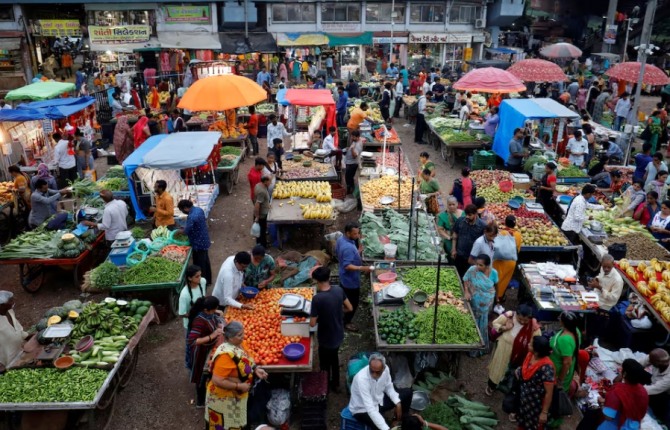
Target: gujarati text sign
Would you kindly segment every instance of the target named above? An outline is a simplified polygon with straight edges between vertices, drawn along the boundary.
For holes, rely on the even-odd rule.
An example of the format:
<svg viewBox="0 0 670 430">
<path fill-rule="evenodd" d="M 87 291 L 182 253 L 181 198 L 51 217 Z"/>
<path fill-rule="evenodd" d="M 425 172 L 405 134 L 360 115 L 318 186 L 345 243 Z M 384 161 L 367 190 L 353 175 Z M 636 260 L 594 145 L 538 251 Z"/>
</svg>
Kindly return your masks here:
<svg viewBox="0 0 670 430">
<path fill-rule="evenodd" d="M 44 36 L 58 37 L 63 36 L 76 36 L 80 35 L 80 24 L 78 20 L 39 20 L 40 34 Z"/>
<path fill-rule="evenodd" d="M 208 5 L 186 5 L 184 6 L 165 6 L 165 22 L 169 24 L 188 23 L 201 24 L 210 22 L 210 10 Z"/>
<path fill-rule="evenodd" d="M 151 34 L 151 27 L 146 25 L 126 25 L 124 26 L 89 26 L 89 36 L 92 43 L 102 44 L 123 43 L 140 43 L 149 41 Z"/>
</svg>

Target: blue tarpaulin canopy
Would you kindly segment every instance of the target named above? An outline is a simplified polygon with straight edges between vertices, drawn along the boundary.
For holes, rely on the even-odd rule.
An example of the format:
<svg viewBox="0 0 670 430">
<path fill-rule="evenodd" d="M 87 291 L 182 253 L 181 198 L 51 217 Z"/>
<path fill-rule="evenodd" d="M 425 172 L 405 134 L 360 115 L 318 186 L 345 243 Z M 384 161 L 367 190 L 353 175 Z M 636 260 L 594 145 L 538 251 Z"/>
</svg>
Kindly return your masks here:
<svg viewBox="0 0 670 430">
<path fill-rule="evenodd" d="M 88 97 L 54 99 L 21 104 L 15 109 L 4 109 L 0 110 L 0 122 L 7 121 L 17 122 L 50 119 L 62 119 L 81 111 L 95 102 L 95 98 L 86 96 Z"/>
<path fill-rule="evenodd" d="M 277 91 L 276 97 L 277 103 L 282 105 L 283 106 L 287 106 L 291 104 L 286 100 L 286 94 L 288 90 L 289 89 L 284 88 Z"/>
<path fill-rule="evenodd" d="M 531 119 L 562 118 L 571 118 L 578 117 L 578 114 L 557 102 L 552 99 L 544 98 L 537 99 L 518 99 L 504 100 L 500 106 L 499 114 L 500 120 L 498 128 L 496 132 L 492 149 L 499 157 L 506 161 L 509 155 L 509 144 L 513 136 L 514 129 L 523 127 L 526 120 Z"/>
<path fill-rule="evenodd" d="M 214 147 L 221 136 L 221 132 L 185 132 L 181 133 L 155 135 L 150 137 L 123 162 L 123 167 L 129 182 L 129 188 L 137 220 L 145 218 L 139 206 L 132 175 L 139 167 L 160 170 L 180 170 L 205 165 Z"/>
</svg>

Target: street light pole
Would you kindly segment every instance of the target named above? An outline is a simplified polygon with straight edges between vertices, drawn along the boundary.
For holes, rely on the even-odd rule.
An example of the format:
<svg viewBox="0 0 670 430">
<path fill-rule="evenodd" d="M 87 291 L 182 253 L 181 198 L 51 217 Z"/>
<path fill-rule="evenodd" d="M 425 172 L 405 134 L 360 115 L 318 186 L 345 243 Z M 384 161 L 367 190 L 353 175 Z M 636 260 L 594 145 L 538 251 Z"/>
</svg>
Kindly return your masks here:
<svg viewBox="0 0 670 430">
<path fill-rule="evenodd" d="M 626 62 L 627 52 L 627 48 L 629 36 L 629 33 L 631 29 L 630 25 L 631 23 L 631 18 L 629 18 L 625 20 L 626 25 L 625 32 L 625 41 L 623 46 L 622 61 L 622 62 Z"/>
<path fill-rule="evenodd" d="M 641 64 L 640 71 L 637 83 L 634 99 L 632 125 L 637 125 L 638 121 L 638 111 L 640 104 L 641 91 L 643 83 L 643 78 L 645 70 L 647 55 L 650 54 L 650 42 L 652 31 L 654 15 L 657 5 L 657 0 L 649 0 L 647 3 L 641 37 L 641 43 L 638 48 L 638 60 Z"/>
<path fill-rule="evenodd" d="M 389 67 L 391 66 L 390 65 L 393 61 L 393 46 L 394 26 L 394 12 L 395 0 L 392 0 L 391 19 L 391 33 L 390 42 L 389 63 Z"/>
</svg>

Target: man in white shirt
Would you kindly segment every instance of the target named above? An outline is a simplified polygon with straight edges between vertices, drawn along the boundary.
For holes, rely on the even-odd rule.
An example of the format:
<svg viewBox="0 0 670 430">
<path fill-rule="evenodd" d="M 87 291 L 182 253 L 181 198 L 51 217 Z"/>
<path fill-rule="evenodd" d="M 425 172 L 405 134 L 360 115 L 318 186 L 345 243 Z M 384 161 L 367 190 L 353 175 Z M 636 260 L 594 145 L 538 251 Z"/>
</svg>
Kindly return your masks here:
<svg viewBox="0 0 670 430">
<path fill-rule="evenodd" d="M 247 304 L 242 304 L 236 300 L 242 287 L 246 269 L 251 262 L 251 257 L 249 253 L 243 251 L 227 258 L 222 265 L 217 277 L 216 283 L 211 294 L 219 299 L 221 307 L 231 306 L 235 308 L 253 310 L 255 306 Z"/>
<path fill-rule="evenodd" d="M 336 171 L 341 171 L 342 151 L 335 146 L 335 142 L 334 138 L 337 130 L 334 126 L 329 127 L 329 132 L 324 139 L 322 144 L 322 148 L 324 151 L 328 151 L 328 157 L 334 157 Z M 332 163 L 333 158 L 329 159 Z"/>
<path fill-rule="evenodd" d="M 574 137 L 569 140 L 566 149 L 569 153 L 569 161 L 574 165 L 578 167 L 584 167 L 585 161 L 585 155 L 588 154 L 588 141 L 582 138 L 582 133 L 579 129 L 574 132 Z"/>
<path fill-rule="evenodd" d="M 608 311 L 617 304 L 623 290 L 623 280 L 618 271 L 614 270 L 614 258 L 609 254 L 605 254 L 601 260 L 601 269 L 599 275 L 590 281 L 588 286 L 599 291 L 599 308 L 603 310 Z"/>
<path fill-rule="evenodd" d="M 76 159 L 74 151 L 74 144 L 71 148 L 68 140 L 61 137 L 60 133 L 53 133 L 52 139 L 57 142 L 54 151 L 54 157 L 59 169 L 59 175 L 60 187 L 64 188 L 68 185 L 67 180 L 74 182 L 77 178 Z"/>
<path fill-rule="evenodd" d="M 383 430 L 389 430 L 390 426 L 386 422 L 382 413 L 395 408 L 394 424 L 401 421 L 403 412 L 407 412 L 410 403 L 404 397 L 412 397 L 407 395 L 406 390 L 402 390 L 403 400 L 394 388 L 389 369 L 386 365 L 385 357 L 379 353 L 371 353 L 369 360 L 369 364 L 358 372 L 354 378 L 351 387 L 351 396 L 349 404 L 349 410 L 356 420 L 374 429 Z"/>
<path fill-rule="evenodd" d="M 427 77 L 425 82 L 423 83 L 422 88 L 422 94 L 425 95 L 431 90 L 431 86 L 430 79 L 431 78 Z"/>
<path fill-rule="evenodd" d="M 470 110 L 468 106 L 467 101 L 463 98 L 460 102 L 461 106 L 459 112 L 459 118 L 461 121 L 465 121 L 469 119 L 470 114 Z"/>
<path fill-rule="evenodd" d="M 420 96 L 418 100 L 418 111 L 416 121 L 415 131 L 414 142 L 420 144 L 425 144 L 423 141 L 423 136 L 425 131 L 428 127 L 425 118 L 427 99 L 432 97 L 432 92 L 428 90 L 428 92 Z"/>
<path fill-rule="evenodd" d="M 395 106 L 393 116 L 395 118 L 399 118 L 400 109 L 402 105 L 402 97 L 404 93 L 404 87 L 402 82 L 402 78 L 399 78 L 396 83 L 395 88 Z"/>
<path fill-rule="evenodd" d="M 620 98 L 617 102 L 615 106 L 614 112 L 616 117 L 613 124 L 612 129 L 616 131 L 620 130 L 622 124 L 627 118 L 631 108 L 631 103 L 628 92 L 623 92 Z"/>
<path fill-rule="evenodd" d="M 591 184 L 588 184 L 583 187 L 581 194 L 573 199 L 570 204 L 565 218 L 561 226 L 562 230 L 568 238 L 573 244 L 579 243 L 579 234 L 581 231 L 584 223 L 587 219 L 586 210 L 589 208 L 602 208 L 602 206 L 590 204 L 586 201 L 592 197 L 596 190 L 595 186 Z"/>
<path fill-rule="evenodd" d="M 651 385 L 644 385 L 649 397 L 649 405 L 657 419 L 667 426 L 670 425 L 670 355 L 664 349 L 658 348 L 653 350 L 645 357 L 639 360 L 640 364 L 646 367 L 650 367 L 651 379 Z"/>
<path fill-rule="evenodd" d="M 283 123 L 279 122 L 276 115 L 270 115 L 270 124 L 267 125 L 267 143 L 268 149 L 274 148 L 273 140 L 277 138 L 283 141 L 284 137 L 290 137 L 291 135 L 286 130 Z"/>
<path fill-rule="evenodd" d="M 2 290 L 0 293 L 0 372 L 4 372 L 6 368 L 17 354 L 20 352 L 25 340 L 28 336 L 17 319 L 13 309 L 15 304 L 14 295 L 11 291 Z"/>
<path fill-rule="evenodd" d="M 100 190 L 100 197 L 105 203 L 105 205 L 101 224 L 90 221 L 84 221 L 83 224 L 92 227 L 105 231 L 105 238 L 109 245 L 115 240 L 118 233 L 127 230 L 127 223 L 128 209 L 126 203 L 121 200 L 115 200 L 111 191 L 107 190 Z"/>
</svg>

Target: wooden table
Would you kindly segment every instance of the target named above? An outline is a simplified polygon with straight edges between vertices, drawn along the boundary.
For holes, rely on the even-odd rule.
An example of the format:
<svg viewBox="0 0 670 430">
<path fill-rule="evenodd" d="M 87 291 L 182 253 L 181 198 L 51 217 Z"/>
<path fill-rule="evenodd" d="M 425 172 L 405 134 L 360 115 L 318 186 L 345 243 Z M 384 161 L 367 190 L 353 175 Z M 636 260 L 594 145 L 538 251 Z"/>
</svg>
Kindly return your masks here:
<svg viewBox="0 0 670 430">
<path fill-rule="evenodd" d="M 293 205 L 288 203 L 289 199 L 273 199 L 271 203 L 270 209 L 267 220 L 268 224 L 273 224 L 277 225 L 277 229 L 279 249 L 283 249 L 282 238 L 282 226 L 308 225 L 319 226 L 321 235 L 325 234 L 325 226 L 334 224 L 334 219 L 305 219 L 302 214 L 300 204 L 305 204 L 316 203 L 315 198 L 304 198 L 292 197 L 295 202 Z"/>
</svg>

